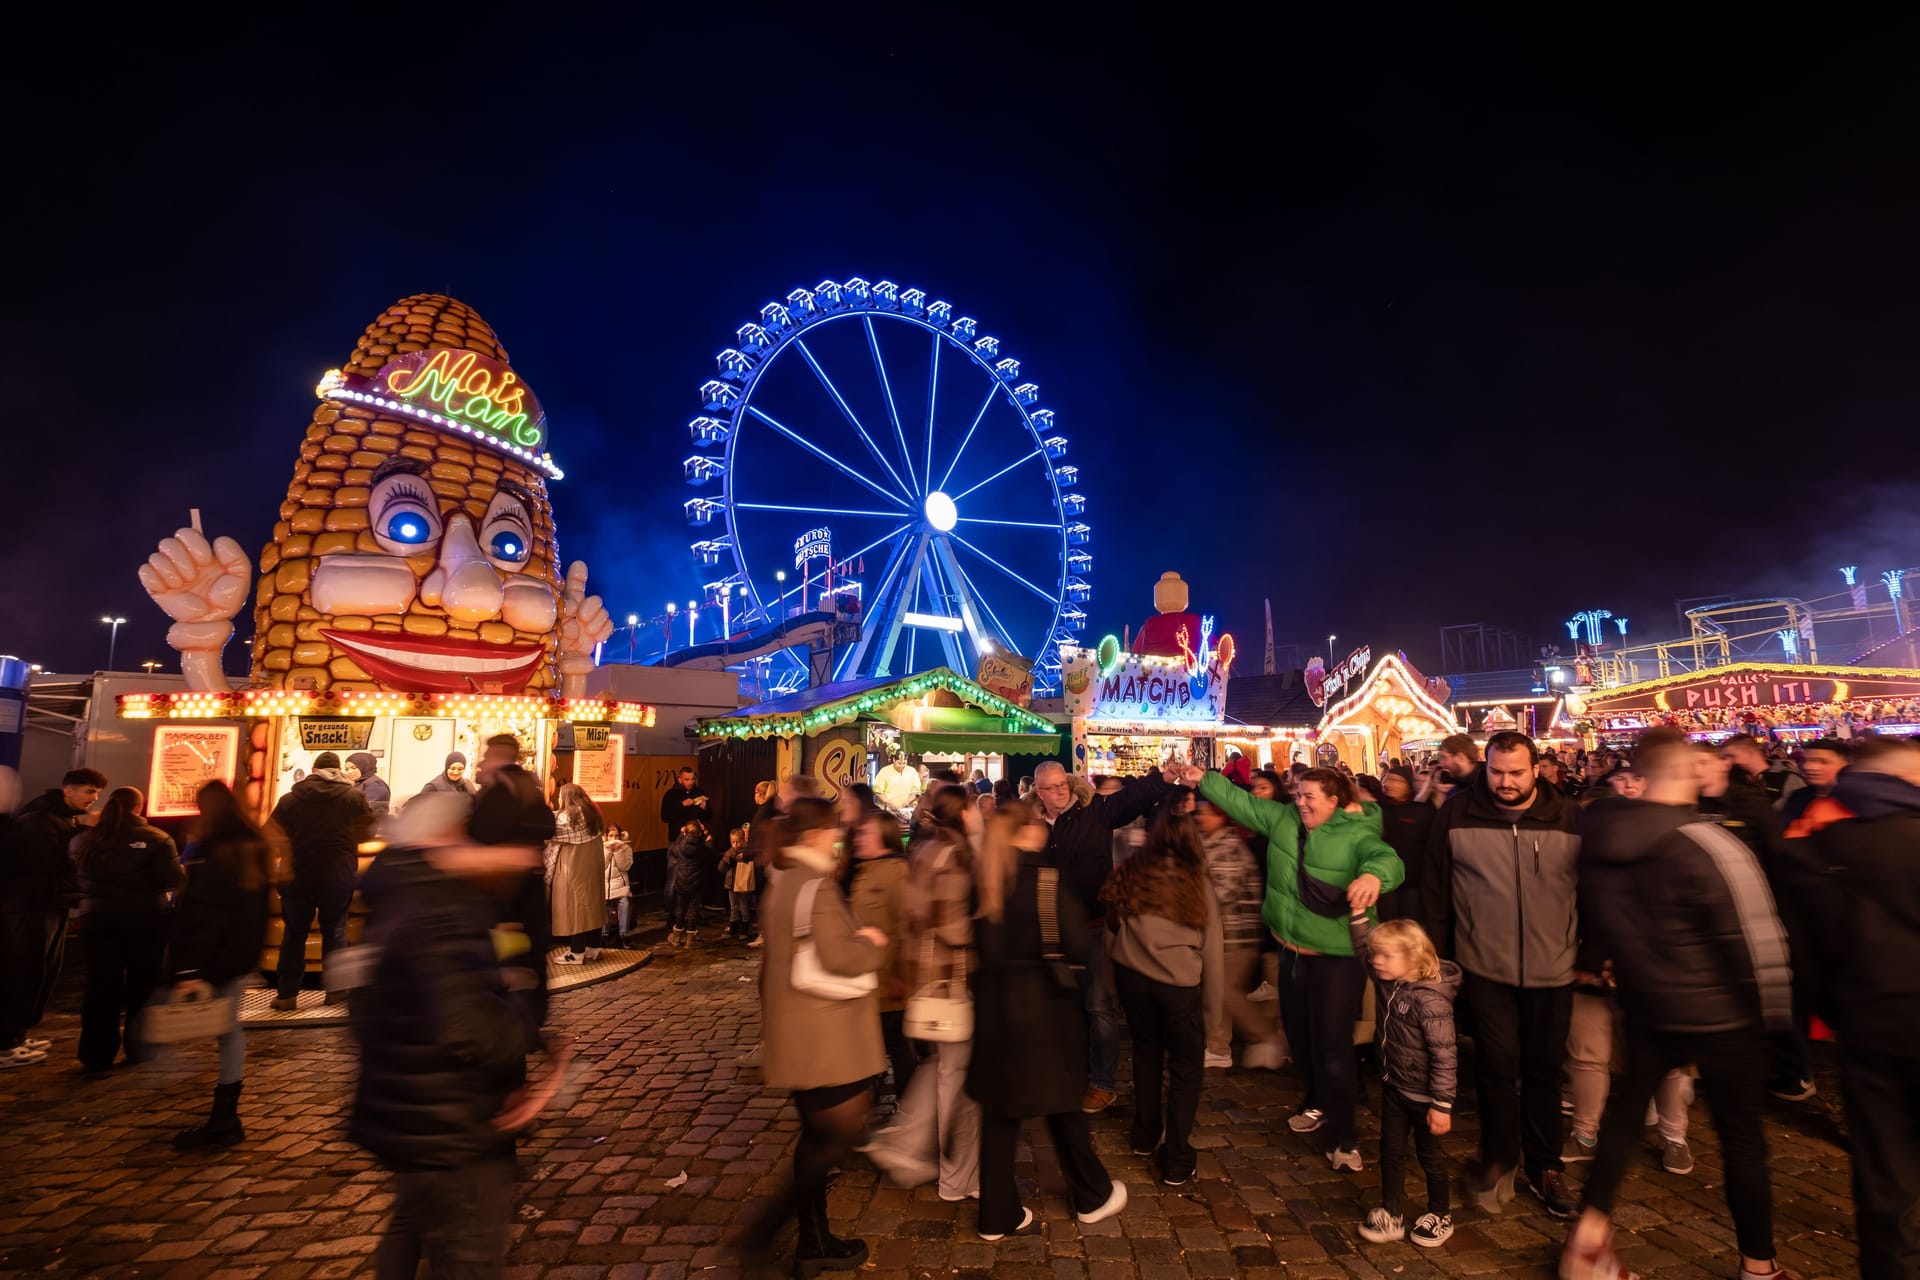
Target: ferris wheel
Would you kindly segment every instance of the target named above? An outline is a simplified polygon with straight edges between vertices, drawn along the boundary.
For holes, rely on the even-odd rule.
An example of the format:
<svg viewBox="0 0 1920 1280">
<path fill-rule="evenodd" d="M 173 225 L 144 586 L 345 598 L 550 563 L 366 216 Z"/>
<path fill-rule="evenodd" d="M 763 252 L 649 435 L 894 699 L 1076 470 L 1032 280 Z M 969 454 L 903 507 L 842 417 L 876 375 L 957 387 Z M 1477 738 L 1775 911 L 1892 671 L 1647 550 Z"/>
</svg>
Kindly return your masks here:
<svg viewBox="0 0 1920 1280">
<path fill-rule="evenodd" d="M 703 413 L 689 423 L 695 451 L 682 464 L 686 482 L 709 491 L 683 504 L 688 523 L 703 532 L 691 549 L 703 566 L 720 574 L 706 585 L 710 601 L 742 601 L 728 624 L 736 633 L 822 612 L 859 620 L 858 636 L 835 646 L 826 678 L 908 675 L 941 664 L 971 677 L 990 653 L 1031 659 L 1036 693 L 1058 691 L 1060 646 L 1085 627 L 1093 564 L 1084 499 L 1051 410 L 1038 407 L 1039 389 L 974 321 L 918 290 L 856 278 L 793 291 L 736 331 L 735 344 L 719 352 L 717 375 L 699 388 Z M 804 652 L 777 650 L 771 684 L 790 691 L 810 679 Z"/>
</svg>

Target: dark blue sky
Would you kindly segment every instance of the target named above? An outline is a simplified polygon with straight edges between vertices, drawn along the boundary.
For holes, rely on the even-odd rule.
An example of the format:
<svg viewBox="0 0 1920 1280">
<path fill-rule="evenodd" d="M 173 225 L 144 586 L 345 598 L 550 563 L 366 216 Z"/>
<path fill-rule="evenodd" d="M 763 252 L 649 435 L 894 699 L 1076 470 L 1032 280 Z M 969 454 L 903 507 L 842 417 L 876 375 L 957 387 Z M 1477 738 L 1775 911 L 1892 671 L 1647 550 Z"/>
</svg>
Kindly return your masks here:
<svg viewBox="0 0 1920 1280">
<path fill-rule="evenodd" d="M 1063 28 L 963 9 L 868 20 L 784 9 L 571 29 L 394 9 L 286 34 L 119 28 L 78 62 L 11 83 L 11 118 L 33 122 L 15 160 L 4 340 L 16 428 L 0 554 L 0 649 L 68 670 L 105 663 L 104 610 L 127 614 L 119 665 L 172 657 L 133 571 L 192 506 L 256 554 L 283 493 L 321 371 L 338 363 L 381 307 L 413 291 L 450 291 L 488 318 L 547 407 L 565 480 L 554 488 L 563 555 L 585 558 L 616 615 L 696 593 L 679 464 L 712 357 L 764 301 L 827 277 L 889 278 L 950 300 L 1019 357 L 1073 443 L 1096 532 L 1094 634 L 1139 623 L 1161 570 L 1181 570 L 1201 608 L 1257 646 L 1260 598 L 1271 595 L 1280 640 L 1348 637 L 1434 660 L 1438 626 L 1483 620 L 1551 635 L 1581 607 L 1670 619 L 1672 598 L 1714 591 L 1831 591 L 1840 562 L 1879 568 L 1920 562 L 1912 475 L 1920 188 L 1908 158 L 1916 101 L 1913 29 L 1721 23 L 1709 29 L 1461 25 L 1249 28 L 1226 20 Z"/>
</svg>

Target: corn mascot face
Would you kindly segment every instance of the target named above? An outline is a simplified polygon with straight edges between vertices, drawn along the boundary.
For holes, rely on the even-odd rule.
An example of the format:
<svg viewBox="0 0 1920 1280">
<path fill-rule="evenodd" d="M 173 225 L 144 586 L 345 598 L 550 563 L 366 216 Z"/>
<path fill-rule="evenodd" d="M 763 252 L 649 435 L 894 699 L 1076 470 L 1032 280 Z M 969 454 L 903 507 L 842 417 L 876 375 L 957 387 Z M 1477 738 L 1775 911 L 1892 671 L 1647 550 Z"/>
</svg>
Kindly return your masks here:
<svg viewBox="0 0 1920 1280">
<path fill-rule="evenodd" d="M 343 369 L 327 376 L 270 543 L 261 554 L 253 657 L 256 675 L 272 687 L 506 693 L 548 691 L 556 686 L 557 627 L 563 591 L 545 479 L 553 475 L 539 403 L 510 367 L 496 336 L 474 311 L 450 298 L 422 294 L 396 303 L 367 328 Z"/>
<path fill-rule="evenodd" d="M 294 690 L 542 694 L 577 694 L 612 624 L 598 598 L 585 596 L 586 566 L 577 562 L 561 577 L 546 479 L 560 477 L 548 451 L 544 415 L 488 325 L 466 305 L 442 295 L 416 295 L 392 305 L 366 329 L 345 365 L 326 374 L 273 535 L 260 555 L 252 659 L 254 685 Z M 206 539 L 196 528 L 176 531 L 139 572 L 143 584 L 175 622 L 169 637 L 192 689 L 226 688 L 218 657 L 246 594 L 249 565 L 231 538 Z"/>
</svg>

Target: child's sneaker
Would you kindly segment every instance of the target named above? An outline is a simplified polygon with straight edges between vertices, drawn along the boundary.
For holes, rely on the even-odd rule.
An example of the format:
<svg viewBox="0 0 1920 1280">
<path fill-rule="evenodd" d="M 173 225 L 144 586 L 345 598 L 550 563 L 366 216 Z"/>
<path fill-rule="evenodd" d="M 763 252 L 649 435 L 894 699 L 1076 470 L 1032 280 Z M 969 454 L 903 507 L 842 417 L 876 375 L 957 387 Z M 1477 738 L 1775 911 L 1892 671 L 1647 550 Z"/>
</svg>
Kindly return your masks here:
<svg viewBox="0 0 1920 1280">
<path fill-rule="evenodd" d="M 1357 1173 L 1362 1171 L 1363 1165 L 1358 1148 L 1341 1149 L 1335 1148 L 1327 1152 L 1326 1156 L 1332 1168 L 1336 1170 L 1346 1170 Z"/>
<path fill-rule="evenodd" d="M 25 1043 L 0 1055 L 0 1069 L 35 1065 L 46 1062 L 47 1050 L 30 1048 Z"/>
<path fill-rule="evenodd" d="M 1427 1213 L 1419 1219 L 1410 1233 L 1409 1238 L 1413 1244 L 1428 1248 L 1438 1248 L 1452 1236 L 1454 1228 L 1450 1214 L 1446 1215 Z"/>
<path fill-rule="evenodd" d="M 1376 1244 L 1396 1242 L 1405 1238 L 1406 1233 L 1402 1216 L 1391 1213 L 1383 1207 L 1376 1207 L 1370 1211 L 1367 1217 L 1358 1229 L 1361 1236 L 1368 1241 Z"/>
</svg>

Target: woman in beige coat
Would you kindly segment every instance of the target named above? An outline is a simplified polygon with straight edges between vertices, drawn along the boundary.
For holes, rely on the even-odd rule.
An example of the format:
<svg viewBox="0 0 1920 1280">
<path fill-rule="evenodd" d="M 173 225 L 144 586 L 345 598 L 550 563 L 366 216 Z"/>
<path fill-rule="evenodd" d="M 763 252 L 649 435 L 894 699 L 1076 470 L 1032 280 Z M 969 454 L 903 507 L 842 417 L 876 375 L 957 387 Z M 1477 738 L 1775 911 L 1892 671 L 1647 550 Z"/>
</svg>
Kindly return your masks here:
<svg viewBox="0 0 1920 1280">
<path fill-rule="evenodd" d="M 555 800 L 556 824 L 554 837 L 546 844 L 545 861 L 552 935 L 556 945 L 566 946 L 554 958 L 557 963 L 576 964 L 599 958 L 599 948 L 587 944 L 598 940 L 606 921 L 605 825 L 597 808 L 582 787 L 571 783 L 561 787 Z"/>
<path fill-rule="evenodd" d="M 871 1109 L 873 1079 L 886 1069 L 876 993 L 846 999 L 825 998 L 794 987 L 792 972 L 796 940 L 796 909 L 803 892 L 813 885 L 810 918 L 803 924 L 821 968 L 845 977 L 877 972 L 887 951 L 888 937 L 877 929 L 857 925 L 832 874 L 842 835 L 832 803 L 808 796 L 793 800 L 778 825 L 778 870 L 761 903 L 763 1076 L 768 1087 L 790 1091 L 802 1121 L 791 1184 L 749 1227 L 742 1240 L 743 1268 L 750 1275 L 768 1268 L 774 1236 L 791 1216 L 800 1220 L 794 1268 L 799 1276 L 860 1267 L 868 1257 L 865 1242 L 835 1238 L 828 1228 L 826 1187 L 830 1170 L 847 1159 L 864 1130 Z"/>
</svg>

